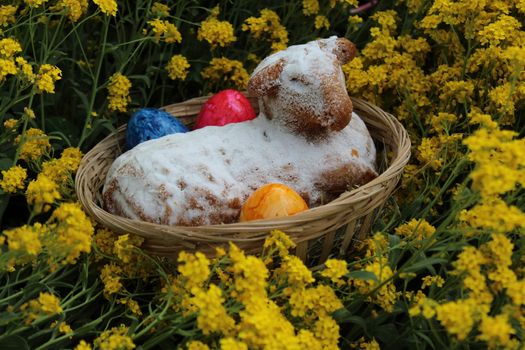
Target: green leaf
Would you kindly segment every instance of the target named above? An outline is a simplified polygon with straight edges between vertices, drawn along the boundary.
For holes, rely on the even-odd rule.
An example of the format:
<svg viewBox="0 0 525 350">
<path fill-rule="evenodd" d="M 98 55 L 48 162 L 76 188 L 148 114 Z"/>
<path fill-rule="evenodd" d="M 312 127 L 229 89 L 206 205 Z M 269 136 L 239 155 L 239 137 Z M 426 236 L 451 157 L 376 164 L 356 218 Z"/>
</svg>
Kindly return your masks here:
<svg viewBox="0 0 525 350">
<path fill-rule="evenodd" d="M 353 279 L 368 280 L 372 280 L 379 283 L 379 279 L 378 278 L 373 272 L 367 271 L 362 271 L 358 270 L 360 271 L 353 271 L 348 274 L 348 277 Z"/>
<path fill-rule="evenodd" d="M 403 272 L 416 272 L 423 269 L 427 268 L 431 268 L 433 264 L 440 264 L 445 263 L 448 261 L 446 259 L 442 258 L 427 258 L 425 259 L 417 262 L 405 268 L 403 268 Z"/>
<path fill-rule="evenodd" d="M 359 326 L 364 330 L 366 330 L 366 324 L 365 319 L 361 317 L 356 315 L 352 315 L 349 310 L 345 308 L 342 308 L 333 313 L 333 317 L 337 322 L 338 323 L 349 323 L 354 324 Z"/>
<path fill-rule="evenodd" d="M 0 340 L 2 350 L 25 350 L 25 349 L 29 350 L 30 348 L 26 341 L 21 337 L 16 335 L 12 335 L 7 337 Z"/>
<path fill-rule="evenodd" d="M 389 323 L 373 329 L 374 336 L 381 340 L 382 342 L 387 344 L 391 344 L 395 341 L 397 336 L 399 332 L 393 324 Z"/>
<path fill-rule="evenodd" d="M 4 326 L 7 325 L 18 317 L 15 313 L 6 313 L 8 312 L 0 314 L 0 326 Z"/>
<path fill-rule="evenodd" d="M 13 164 L 13 160 L 11 158 L 7 158 L 7 157 L 5 158 L 0 158 L 0 170 L 6 170 L 10 168 Z"/>
</svg>

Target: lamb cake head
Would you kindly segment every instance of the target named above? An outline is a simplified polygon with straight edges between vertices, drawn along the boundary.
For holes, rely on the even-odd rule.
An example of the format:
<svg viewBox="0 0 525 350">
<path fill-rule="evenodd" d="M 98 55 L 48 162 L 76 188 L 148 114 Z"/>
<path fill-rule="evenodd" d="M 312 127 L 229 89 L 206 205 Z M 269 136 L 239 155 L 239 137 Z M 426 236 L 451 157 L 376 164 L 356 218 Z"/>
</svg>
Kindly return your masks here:
<svg viewBox="0 0 525 350">
<path fill-rule="evenodd" d="M 169 225 L 202 225 L 238 222 L 242 204 L 257 188 L 270 183 L 281 183 L 293 189 L 312 207 L 328 202 L 347 190 L 370 181 L 377 176 L 375 165 L 376 152 L 373 141 L 364 123 L 352 109 L 352 103 L 346 91 L 341 65 L 355 56 L 355 48 L 348 40 L 333 37 L 291 47 L 268 57 L 256 68 L 249 82 L 249 92 L 257 97 L 262 111 L 254 120 L 217 127 L 210 126 L 182 134 L 174 134 L 144 142 L 119 156 L 109 169 L 103 190 L 104 206 L 109 212 L 129 218 Z"/>
<path fill-rule="evenodd" d="M 292 46 L 285 50 L 272 55 L 263 60 L 255 70 L 248 84 L 248 90 L 250 94 L 259 98 L 260 110 L 268 119 L 275 119 L 278 123 L 296 133 L 309 138 L 325 137 L 329 132 L 342 130 L 350 121 L 352 113 L 352 102 L 346 91 L 345 81 L 341 66 L 351 60 L 356 55 L 356 48 L 350 41 L 344 38 L 330 37 L 332 38 L 316 40 L 303 45 Z"/>
</svg>

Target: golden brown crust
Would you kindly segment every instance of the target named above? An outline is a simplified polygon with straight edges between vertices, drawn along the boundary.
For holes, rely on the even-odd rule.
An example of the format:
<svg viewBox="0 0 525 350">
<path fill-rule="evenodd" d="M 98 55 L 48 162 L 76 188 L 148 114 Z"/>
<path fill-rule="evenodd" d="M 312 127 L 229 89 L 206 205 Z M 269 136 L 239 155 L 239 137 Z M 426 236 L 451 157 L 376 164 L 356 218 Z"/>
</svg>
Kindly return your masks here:
<svg viewBox="0 0 525 350">
<path fill-rule="evenodd" d="M 358 168 L 355 164 L 347 163 L 335 169 L 324 171 L 314 184 L 314 186 L 329 194 L 328 200 L 332 200 L 345 191 L 352 189 L 352 187 L 362 185 L 376 178 L 378 175 L 374 170 L 367 167 Z M 321 203 L 315 203 L 315 205 L 319 205 Z"/>
<path fill-rule="evenodd" d="M 339 38 L 336 40 L 337 44 L 333 53 L 336 55 L 342 66 L 352 60 L 357 54 L 357 48 L 352 42 L 345 38 Z"/>
<path fill-rule="evenodd" d="M 280 59 L 275 63 L 264 68 L 251 77 L 248 83 L 248 91 L 250 95 L 254 96 L 259 97 L 267 95 L 272 95 L 276 93 L 279 87 L 279 78 L 282 72 L 285 63 L 285 59 Z"/>
</svg>

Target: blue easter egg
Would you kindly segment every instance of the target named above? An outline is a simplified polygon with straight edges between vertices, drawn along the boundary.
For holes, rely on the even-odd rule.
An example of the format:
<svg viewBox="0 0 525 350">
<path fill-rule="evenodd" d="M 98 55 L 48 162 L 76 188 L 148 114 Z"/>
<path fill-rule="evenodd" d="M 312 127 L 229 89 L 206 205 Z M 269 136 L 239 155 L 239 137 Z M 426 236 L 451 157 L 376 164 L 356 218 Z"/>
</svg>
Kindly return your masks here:
<svg viewBox="0 0 525 350">
<path fill-rule="evenodd" d="M 162 137 L 166 135 L 177 133 L 184 133 L 188 131 L 188 128 L 177 119 L 168 113 L 162 110 L 153 108 L 142 108 L 133 114 L 128 123 L 126 134 L 126 140 L 127 148 L 130 149 L 143 142 Z"/>
</svg>

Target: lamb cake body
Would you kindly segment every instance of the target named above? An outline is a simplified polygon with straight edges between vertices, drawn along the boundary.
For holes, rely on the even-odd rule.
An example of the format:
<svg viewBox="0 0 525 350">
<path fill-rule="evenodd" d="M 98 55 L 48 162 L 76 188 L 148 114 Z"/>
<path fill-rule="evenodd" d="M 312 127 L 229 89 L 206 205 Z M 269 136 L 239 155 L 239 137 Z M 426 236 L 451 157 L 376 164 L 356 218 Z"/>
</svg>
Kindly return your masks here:
<svg viewBox="0 0 525 350">
<path fill-rule="evenodd" d="M 355 56 L 355 48 L 348 40 L 334 37 L 291 47 L 268 57 L 256 68 L 249 82 L 249 93 L 258 97 L 261 113 L 250 121 L 218 127 L 207 127 L 183 134 L 175 134 L 145 142 L 119 156 L 112 165 L 106 178 L 103 194 L 106 209 L 115 214 L 134 219 L 169 225 L 199 225 L 237 222 L 242 204 L 254 190 L 268 183 L 282 183 L 292 188 L 302 196 L 311 207 L 328 202 L 353 186 L 364 184 L 377 176 L 374 165 L 376 153 L 373 141 L 363 121 L 352 110 L 351 101 L 347 93 L 341 66 Z"/>
</svg>

